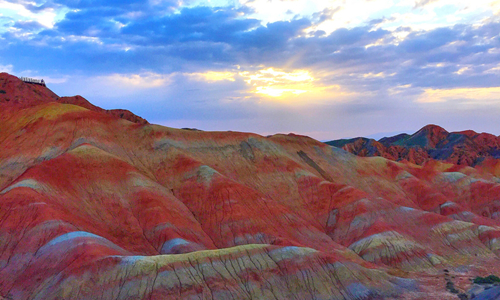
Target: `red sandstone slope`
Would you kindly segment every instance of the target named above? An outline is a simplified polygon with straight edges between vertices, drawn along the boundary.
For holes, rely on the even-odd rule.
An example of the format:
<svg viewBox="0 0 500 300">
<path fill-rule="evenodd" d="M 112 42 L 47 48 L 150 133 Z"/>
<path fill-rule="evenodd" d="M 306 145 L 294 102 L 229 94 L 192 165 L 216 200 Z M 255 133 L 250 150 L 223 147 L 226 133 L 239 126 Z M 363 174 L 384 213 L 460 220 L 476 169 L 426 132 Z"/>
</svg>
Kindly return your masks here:
<svg viewBox="0 0 500 300">
<path fill-rule="evenodd" d="M 116 109 L 106 110 L 96 106 L 92 104 L 84 98 L 80 96 L 73 96 L 71 97 L 61 97 L 56 101 L 60 103 L 77 105 L 93 111 L 102 113 L 106 113 L 113 116 L 128 120 L 135 123 L 144 124 L 148 124 L 147 120 L 140 117 L 127 110 L 121 109 Z"/>
<path fill-rule="evenodd" d="M 439 160 L 460 165 L 472 166 L 479 165 L 487 158 L 500 159 L 500 137 L 485 133 L 477 133 L 471 130 L 459 132 L 449 132 L 438 126 L 434 125 L 427 125 L 412 135 L 402 134 L 392 137 L 387 137 L 376 141 L 372 139 L 362 138 L 358 138 L 347 140 L 339 140 L 327 142 L 329 145 L 340 147 L 349 152 L 363 157 L 380 156 L 393 160 L 400 161 L 408 161 L 420 165 L 422 165 L 431 160 Z"/>
<path fill-rule="evenodd" d="M 36 84 L 27 84 L 17 77 L 4 73 L 0 73 L 0 104 L 10 104 L 8 106 L 4 105 L 3 109 L 9 109 L 13 107 L 17 109 L 21 108 L 25 108 L 37 105 L 41 103 L 55 102 L 80 106 L 90 110 L 102 113 L 106 113 L 116 117 L 128 120 L 135 123 L 144 124 L 149 124 L 146 120 L 134 114 L 127 110 L 119 109 L 106 110 L 96 106 L 87 101 L 86 99 L 80 96 L 64 97 L 59 97 L 49 89 L 43 86 Z"/>
<path fill-rule="evenodd" d="M 0 104 L 9 104 L 9 106 L 22 107 L 29 107 L 40 103 L 54 101 L 58 100 L 58 96 L 45 87 L 35 84 L 26 84 L 17 77 L 4 73 L 0 73 Z"/>
<path fill-rule="evenodd" d="M 499 270 L 500 238 L 499 165 L 496 159 L 475 168 L 432 161 L 423 167 L 408 163 L 399 163 L 382 158 L 361 158 L 306 137 L 294 135 L 276 135 L 268 137 L 239 132 L 202 132 L 129 122 L 107 113 L 80 99 L 72 105 L 46 99 L 37 101 L 20 97 L 17 104 L 1 102 L 0 129 L 0 296 L 13 299 L 339 299 L 458 299 L 447 288 L 443 269 L 448 269 L 455 278 L 451 283 L 464 294 L 471 285 L 469 278 Z"/>
</svg>

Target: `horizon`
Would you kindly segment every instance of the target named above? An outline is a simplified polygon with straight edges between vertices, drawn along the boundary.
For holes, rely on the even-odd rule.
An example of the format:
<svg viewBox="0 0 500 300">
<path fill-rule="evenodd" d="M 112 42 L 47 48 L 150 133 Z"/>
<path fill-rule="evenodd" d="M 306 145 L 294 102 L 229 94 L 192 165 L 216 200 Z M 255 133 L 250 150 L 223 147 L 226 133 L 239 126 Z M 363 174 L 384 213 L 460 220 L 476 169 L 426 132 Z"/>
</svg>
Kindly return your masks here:
<svg viewBox="0 0 500 300">
<path fill-rule="evenodd" d="M 500 1 L 479 0 L 474 2 L 443 0 L 391 1 L 312 1 L 298 0 L 266 1 L 128 1 L 124 3 L 111 1 L 17 0 L 0 0 L 0 71 L 18 76 L 44 79 L 49 88 L 60 96 L 81 95 L 92 103 L 105 109 L 120 108 L 127 109 L 155 124 L 178 128 L 196 128 L 208 131 L 243 131 L 266 135 L 291 132 L 324 141 L 357 136 L 367 137 L 399 132 L 411 134 L 428 124 L 436 124 L 450 132 L 468 130 L 500 135 L 497 118 L 500 110 Z"/>
<path fill-rule="evenodd" d="M 417 133 L 421 130 L 425 128 L 430 126 L 439 127 L 449 133 L 461 133 L 465 131 L 472 131 L 478 134 L 492 134 L 488 132 L 477 132 L 470 129 L 450 131 L 437 124 L 427 124 L 421 128 L 411 131 L 403 131 L 381 132 L 365 136 L 342 137 L 334 140 L 350 140 L 362 138 L 372 139 L 378 141 L 382 139 L 396 136 L 402 134 L 412 135 Z M 0 72 L 0 74 L 5 74 L 16 77 L 25 83 L 29 83 L 41 85 L 50 90 L 45 84 L 44 78 L 23 77 L 19 77 L 5 72 Z M 298 134 L 293 132 L 276 132 L 269 135 L 277 135 Z M 196 128 L 184 127 L 179 129 L 185 129 L 207 131 Z M 215 132 L 236 132 L 233 130 L 215 130 Z M 80 96 L 86 99 L 81 95 L 66 95 L 62 96 L 58 95 L 58 96 L 63 97 L 69 97 Z M 327 140 L 317 140 L 321 142 L 335 141 L 326 139 Z M 112 109 L 121 109 L 119 108 L 109 108 Z M 165 125 L 161 125 L 161 126 L 169 127 Z M 244 130 L 239 132 L 245 132 Z M 265 134 L 261 134 L 262 136 Z M 130 113 L 134 114 L 133 112 Z"/>
</svg>

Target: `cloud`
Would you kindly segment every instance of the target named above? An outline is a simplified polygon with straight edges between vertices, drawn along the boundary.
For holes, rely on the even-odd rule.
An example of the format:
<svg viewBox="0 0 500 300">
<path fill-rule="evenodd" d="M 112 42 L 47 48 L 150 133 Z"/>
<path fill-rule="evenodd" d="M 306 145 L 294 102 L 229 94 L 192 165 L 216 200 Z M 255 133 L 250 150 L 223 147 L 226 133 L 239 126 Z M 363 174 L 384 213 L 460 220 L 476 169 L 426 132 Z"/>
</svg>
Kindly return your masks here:
<svg viewBox="0 0 500 300">
<path fill-rule="evenodd" d="M 176 43 L 203 42 L 209 41 L 216 43 L 230 42 L 232 40 L 237 38 L 239 34 L 246 32 L 258 26 L 259 22 L 253 19 L 239 19 L 239 10 L 233 9 L 217 9 L 206 7 L 196 7 L 192 8 L 183 8 L 178 14 L 174 14 L 138 20 L 122 28 L 120 32 L 125 39 L 145 45 L 158 44 L 162 45 Z"/>
<path fill-rule="evenodd" d="M 0 64 L 0 72 L 12 73 L 13 69 L 13 65 L 4 65 Z"/>
<path fill-rule="evenodd" d="M 188 73 L 184 74 L 184 75 L 193 79 L 199 81 L 213 82 L 226 80 L 231 81 L 235 81 L 235 78 L 236 74 L 232 72 L 207 71 L 202 73 L 198 72 L 194 73 Z"/>
<path fill-rule="evenodd" d="M 21 6 L 32 13 L 37 14 L 46 11 L 50 11 L 61 7 L 61 5 L 51 0 L 42 1 L 38 0 L 4 0 L 1 2 L 9 3 Z"/>
<path fill-rule="evenodd" d="M 251 88 L 250 92 L 272 98 L 280 98 L 290 104 L 302 104 L 305 102 L 324 97 L 327 91 L 330 99 L 348 95 L 340 86 L 336 85 L 326 86 L 316 80 L 310 71 L 297 69 L 291 71 L 287 71 L 280 69 L 268 68 L 254 71 L 244 71 L 237 73 Z M 331 93 L 335 90 L 335 96 Z"/>
<path fill-rule="evenodd" d="M 44 28 L 46 27 L 40 23 L 36 21 L 16 21 L 12 27 L 24 30 L 32 31 Z"/>
<path fill-rule="evenodd" d="M 499 74 L 500 76 L 500 64 L 499 62 L 498 66 L 493 67 L 488 69 L 488 70 L 485 71 L 485 73 L 486 73 L 490 74 L 488 73 Z"/>
<path fill-rule="evenodd" d="M 98 77 L 97 79 L 106 82 L 111 85 L 116 85 L 121 86 L 128 89 L 146 89 L 158 87 L 166 85 L 169 81 L 169 76 L 151 73 L 144 73 L 142 74 L 133 74 L 127 75 L 119 74 L 115 74 L 102 77 Z"/>
<path fill-rule="evenodd" d="M 334 8 L 332 7 L 328 7 L 319 12 L 313 13 L 312 16 L 313 20 L 317 21 L 315 22 L 318 23 L 322 23 L 328 20 L 329 20 L 333 19 L 334 15 L 338 13 L 342 10 L 342 6 L 338 6 Z"/>
<path fill-rule="evenodd" d="M 424 93 L 419 97 L 417 101 L 423 103 L 448 102 L 457 102 L 461 105 L 487 106 L 497 105 L 500 103 L 500 99 L 498 95 L 500 95 L 500 87 L 489 87 L 485 88 L 466 88 L 444 89 L 426 89 Z"/>
<path fill-rule="evenodd" d="M 419 8 L 424 7 L 428 5 L 439 1 L 440 0 L 417 0 L 419 1 L 415 1 L 415 5 L 414 8 Z"/>
<path fill-rule="evenodd" d="M 68 96 L 78 94 L 82 95 L 94 104 L 106 108 L 131 108 L 134 112 L 139 111 L 150 110 L 150 113 L 154 111 L 154 106 L 160 101 L 164 101 L 163 95 L 172 87 L 170 86 L 175 80 L 176 74 L 162 74 L 146 72 L 140 73 L 113 74 L 98 76 L 84 76 L 75 74 L 58 77 L 52 77 L 43 75 L 39 77 L 47 78 L 46 82 L 52 90 L 61 96 Z M 139 104 L 136 99 L 141 99 Z M 163 109 L 159 109 L 164 113 Z"/>
<path fill-rule="evenodd" d="M 423 52 L 432 50 L 447 44 L 453 41 L 456 41 L 459 37 L 457 31 L 450 28 L 439 28 L 434 30 L 423 33 L 412 33 L 398 46 L 401 50 L 412 53 L 419 52 Z"/>
<path fill-rule="evenodd" d="M 270 130 L 316 132 L 336 115 L 334 124 L 328 130 L 359 128 L 364 124 L 390 124 L 388 120 L 399 121 L 412 120 L 416 130 L 420 126 L 418 116 L 433 123 L 441 123 L 421 113 L 426 108 L 448 103 L 472 106 L 472 96 L 477 93 L 491 109 L 492 97 L 499 82 L 500 42 L 500 24 L 490 19 L 479 22 L 422 27 L 402 23 L 402 11 L 373 15 L 339 27 L 318 27 L 319 22 L 327 23 L 356 11 L 345 6 L 320 7 L 309 15 L 290 13 L 286 19 L 264 22 L 247 7 L 184 6 L 178 1 L 51 1 L 42 2 L 14 2 L 37 11 L 53 12 L 59 15 L 52 26 L 41 25 L 38 19 L 4 17 L 5 31 L 0 32 L 0 56 L 9 69 L 24 72 L 31 70 L 38 75 L 49 78 L 64 78 L 51 83 L 61 94 L 84 94 L 92 101 L 107 108 L 124 106 L 156 123 L 170 120 L 189 128 L 188 122 L 198 120 L 196 124 L 211 124 L 204 129 L 244 129 L 262 132 Z M 372 1 L 364 10 L 378 6 L 380 1 Z M 413 5 L 411 1 L 403 5 L 412 13 Z M 430 99 L 441 101 L 431 104 Z M 388 131 L 381 127 L 373 130 Z"/>
<path fill-rule="evenodd" d="M 65 6 L 71 9 L 76 9 L 101 8 L 122 8 L 143 9 L 149 6 L 152 1 L 134 0 L 53 0 L 53 4 L 54 3 Z M 157 8 L 167 8 L 179 5 L 178 1 L 156 1 L 154 3 Z"/>
<path fill-rule="evenodd" d="M 157 70 L 161 66 L 171 70 L 180 64 L 192 61 L 196 61 L 203 65 L 223 62 L 236 65 L 240 60 L 246 60 L 250 63 L 260 63 L 263 56 L 271 60 L 281 56 L 279 51 L 284 51 L 289 41 L 311 23 L 305 19 L 270 23 L 266 26 L 260 25 L 258 21 L 253 19 L 240 18 L 240 10 L 202 7 L 183 8 L 178 14 L 171 14 L 164 16 L 154 16 L 133 21 L 112 16 L 125 16 L 120 9 L 100 9 L 95 12 L 91 9 L 68 13 L 65 19 L 57 23 L 53 29 L 42 31 L 26 40 L 16 36 L 13 32 L 4 33 L 3 37 L 9 39 L 9 46 L 4 48 L 4 54 L 23 64 L 20 60 L 13 57 L 15 52 L 28 57 L 34 59 L 33 55 L 43 51 L 48 58 L 54 58 L 50 62 L 56 68 L 70 67 L 64 62 L 72 57 L 72 68 L 109 70 L 108 64 L 114 64 L 117 69 L 127 68 L 131 72 L 137 66 L 156 72 L 167 70 Z M 96 57 L 103 63 L 95 65 Z"/>
<path fill-rule="evenodd" d="M 326 86 L 337 84 L 350 89 L 377 90 L 384 86 L 391 87 L 405 85 L 430 88 L 459 86 L 467 82 L 469 86 L 482 86 L 491 84 L 497 80 L 498 73 L 489 71 L 497 66 L 500 53 L 494 50 L 500 48 L 500 23 L 488 23 L 480 26 L 462 25 L 409 33 L 402 42 L 397 39 L 394 32 L 371 26 L 338 29 L 326 35 L 305 36 L 303 31 L 311 26 L 311 21 L 303 18 L 289 21 L 279 21 L 262 26 L 256 19 L 242 18 L 238 9 L 228 8 L 195 7 L 181 9 L 178 13 L 139 19 L 126 18 L 128 11 L 118 7 L 97 10 L 89 9 L 70 13 L 52 29 L 44 30 L 27 40 L 18 39 L 13 33 L 3 34 L 4 38 L 9 40 L 9 45 L 0 46 L 0 54 L 21 69 L 30 68 L 51 69 L 69 73 L 76 69 L 87 74 L 104 75 L 111 70 L 120 74 L 143 72 L 166 74 L 174 72 L 193 73 L 219 72 L 233 68 L 236 64 L 241 65 L 244 71 L 252 72 L 262 69 L 311 70 L 320 74 L 317 81 Z M 471 65 L 481 65 L 483 67 L 460 73 L 460 69 Z M 363 76 L 366 74 L 386 74 L 383 76 Z M 42 61 L 38 59 L 41 54 L 48 59 Z"/>
</svg>

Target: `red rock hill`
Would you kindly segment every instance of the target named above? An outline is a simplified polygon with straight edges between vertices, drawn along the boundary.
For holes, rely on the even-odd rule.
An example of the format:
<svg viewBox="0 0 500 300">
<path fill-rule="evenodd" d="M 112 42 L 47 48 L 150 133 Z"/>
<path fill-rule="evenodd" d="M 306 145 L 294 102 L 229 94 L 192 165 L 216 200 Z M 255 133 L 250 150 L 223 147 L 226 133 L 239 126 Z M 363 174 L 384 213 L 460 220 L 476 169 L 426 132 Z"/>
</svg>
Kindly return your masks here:
<svg viewBox="0 0 500 300">
<path fill-rule="evenodd" d="M 472 285 L 470 278 L 498 273 L 500 248 L 500 164 L 494 158 L 475 168 L 430 160 L 423 166 L 376 157 L 359 157 L 304 136 L 278 134 L 267 137 L 249 133 L 182 130 L 133 121 L 139 119 L 113 114 L 94 106 L 81 97 L 60 98 L 45 88 L 22 82 L 12 76 L 1 74 L 0 87 L 6 92 L 0 95 L 0 266 L 0 298 L 13 299 L 457 299 L 457 293 L 466 294 Z M 424 142 L 430 145 L 441 144 L 443 131 L 431 129 Z"/>
<path fill-rule="evenodd" d="M 92 104 L 84 98 L 80 96 L 66 97 L 59 97 L 48 88 L 37 84 L 26 83 L 17 77 L 6 73 L 0 73 L 0 104 L 9 104 L 9 107 L 24 108 L 35 106 L 44 103 L 55 102 L 80 106 L 92 111 L 104 113 L 140 124 L 149 124 L 146 120 L 134 114 L 127 110 L 119 109 L 106 110 Z"/>
<path fill-rule="evenodd" d="M 459 132 L 449 132 L 438 126 L 434 125 L 427 125 L 412 135 L 402 134 L 396 136 L 383 138 L 378 141 L 372 139 L 362 138 L 357 138 L 346 140 L 338 140 L 327 142 L 327 144 L 338 147 L 357 155 L 365 157 L 370 156 L 380 156 L 397 161 L 408 161 L 416 164 L 421 165 L 431 160 L 438 160 L 455 164 L 469 166 L 473 166 L 482 164 L 484 160 L 489 158 L 500 159 L 500 138 L 491 134 L 485 133 L 477 133 L 471 130 Z"/>
</svg>

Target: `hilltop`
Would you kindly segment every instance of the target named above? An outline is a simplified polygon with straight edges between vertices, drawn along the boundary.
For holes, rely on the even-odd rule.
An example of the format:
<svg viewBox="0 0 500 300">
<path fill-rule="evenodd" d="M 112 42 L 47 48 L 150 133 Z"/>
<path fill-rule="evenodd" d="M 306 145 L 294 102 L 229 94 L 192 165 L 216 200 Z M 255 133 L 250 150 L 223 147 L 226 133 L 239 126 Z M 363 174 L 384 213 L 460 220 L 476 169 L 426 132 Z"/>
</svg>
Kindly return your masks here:
<svg viewBox="0 0 500 300">
<path fill-rule="evenodd" d="M 0 140 L 0 299 L 112 299 L 458 299 L 470 296 L 472 286 L 480 296 L 480 288 L 471 281 L 477 276 L 500 275 L 500 162 L 493 157 L 474 167 L 430 159 L 422 166 L 403 160 L 399 162 L 381 157 L 360 157 L 305 136 L 278 134 L 266 137 L 250 133 L 204 131 L 172 128 L 151 124 L 129 112 L 123 115 L 94 106 L 82 97 L 58 97 L 47 87 L 25 83 L 8 74 L 0 74 L 0 85 Z M 432 136 L 396 138 L 390 142 L 420 143 L 434 147 L 440 144 L 447 132 L 431 128 Z"/>
<path fill-rule="evenodd" d="M 97 112 L 104 113 L 131 121 L 140 124 L 148 124 L 147 120 L 137 116 L 128 110 L 118 109 L 106 110 L 92 104 L 87 100 L 81 96 L 63 97 L 58 96 L 45 86 L 26 83 L 17 77 L 6 73 L 0 73 L 0 105 L 4 104 L 1 108 L 6 109 L 14 108 L 17 109 L 33 107 L 45 103 L 55 102 L 58 103 L 75 105 Z"/>
</svg>

